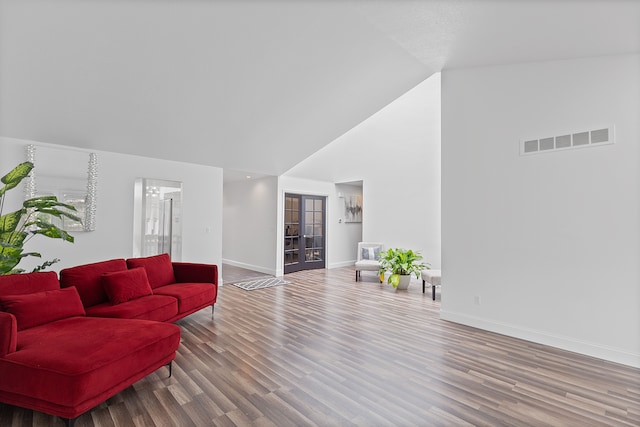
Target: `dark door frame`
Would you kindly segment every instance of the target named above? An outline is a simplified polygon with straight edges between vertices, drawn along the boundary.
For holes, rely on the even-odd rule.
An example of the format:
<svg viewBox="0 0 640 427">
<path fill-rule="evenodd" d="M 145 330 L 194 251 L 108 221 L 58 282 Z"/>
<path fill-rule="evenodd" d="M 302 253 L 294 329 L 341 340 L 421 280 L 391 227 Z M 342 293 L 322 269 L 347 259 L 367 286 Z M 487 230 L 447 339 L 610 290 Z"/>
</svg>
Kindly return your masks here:
<svg viewBox="0 0 640 427">
<path fill-rule="evenodd" d="M 297 271 L 312 269 L 321 269 L 326 267 L 326 250 L 327 196 L 284 192 L 283 227 L 283 270 L 285 274 Z M 305 208 L 309 201 L 313 208 L 309 211 Z M 318 209 L 317 201 L 321 201 L 321 209 Z"/>
</svg>

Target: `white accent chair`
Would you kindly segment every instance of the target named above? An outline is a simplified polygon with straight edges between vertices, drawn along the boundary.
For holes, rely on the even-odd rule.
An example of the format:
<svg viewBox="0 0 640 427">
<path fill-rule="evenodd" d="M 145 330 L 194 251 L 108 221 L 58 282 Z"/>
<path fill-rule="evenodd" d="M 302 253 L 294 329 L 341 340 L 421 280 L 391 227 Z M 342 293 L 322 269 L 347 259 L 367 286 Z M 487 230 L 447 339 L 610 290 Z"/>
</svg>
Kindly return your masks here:
<svg viewBox="0 0 640 427">
<path fill-rule="evenodd" d="M 358 245 L 357 259 L 355 264 L 356 274 L 356 283 L 361 277 L 361 271 L 375 271 L 377 274 L 379 270 L 378 254 L 384 251 L 384 246 L 382 243 L 370 242 L 359 242 Z"/>
</svg>

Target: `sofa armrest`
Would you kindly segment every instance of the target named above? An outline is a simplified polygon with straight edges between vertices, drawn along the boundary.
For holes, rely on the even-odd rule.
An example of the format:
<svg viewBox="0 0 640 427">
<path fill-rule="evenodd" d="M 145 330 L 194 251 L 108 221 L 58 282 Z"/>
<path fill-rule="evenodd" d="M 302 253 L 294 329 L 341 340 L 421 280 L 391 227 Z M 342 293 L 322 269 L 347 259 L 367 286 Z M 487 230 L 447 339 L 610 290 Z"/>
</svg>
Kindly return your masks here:
<svg viewBox="0 0 640 427">
<path fill-rule="evenodd" d="M 218 270 L 217 265 L 211 264 L 192 263 L 176 262 L 172 262 L 175 277 L 177 283 L 184 283 L 188 282 L 193 283 L 211 283 L 217 286 L 218 284 Z"/>
<path fill-rule="evenodd" d="M 0 357 L 3 357 L 8 354 L 16 351 L 17 343 L 17 322 L 15 316 L 9 313 L 3 312 L 0 311 Z"/>
</svg>

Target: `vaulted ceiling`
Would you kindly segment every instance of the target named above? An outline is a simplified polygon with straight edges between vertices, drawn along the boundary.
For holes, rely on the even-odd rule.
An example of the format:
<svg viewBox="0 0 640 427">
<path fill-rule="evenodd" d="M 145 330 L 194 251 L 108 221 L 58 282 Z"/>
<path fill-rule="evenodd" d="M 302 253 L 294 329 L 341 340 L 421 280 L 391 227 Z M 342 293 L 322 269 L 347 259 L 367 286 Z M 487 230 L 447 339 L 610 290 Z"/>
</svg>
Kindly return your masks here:
<svg viewBox="0 0 640 427">
<path fill-rule="evenodd" d="M 619 0 L 499 1 L 336 1 L 77 0 L 0 0 L 0 135 L 79 147 L 175 160 L 271 175 L 281 174 L 442 68 L 468 67 L 636 52 L 640 52 L 640 2 Z"/>
</svg>

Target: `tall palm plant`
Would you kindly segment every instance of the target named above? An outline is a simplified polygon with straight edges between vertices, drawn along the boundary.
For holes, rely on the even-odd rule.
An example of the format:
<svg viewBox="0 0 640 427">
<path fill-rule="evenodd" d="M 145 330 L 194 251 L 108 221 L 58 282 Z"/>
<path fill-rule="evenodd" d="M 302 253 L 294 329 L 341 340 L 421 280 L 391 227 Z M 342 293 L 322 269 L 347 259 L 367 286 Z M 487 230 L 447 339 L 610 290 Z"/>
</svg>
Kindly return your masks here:
<svg viewBox="0 0 640 427">
<path fill-rule="evenodd" d="M 24 162 L 17 166 L 0 180 L 4 185 L 0 190 L 0 275 L 22 273 L 23 269 L 16 268 L 23 258 L 30 256 L 41 258 L 41 254 L 36 252 L 24 252 L 24 246 L 34 235 L 41 235 L 51 238 L 57 238 L 70 242 L 74 242 L 74 237 L 49 221 L 53 217 L 60 218 L 65 217 L 77 221 L 82 220 L 72 212 L 76 210 L 73 206 L 58 201 L 55 196 L 42 196 L 29 199 L 24 201 L 21 209 L 3 215 L 3 211 L 6 193 L 20 184 L 29 174 L 35 166 L 30 162 Z M 33 271 L 39 271 L 58 261 L 57 258 L 37 266 Z"/>
</svg>

